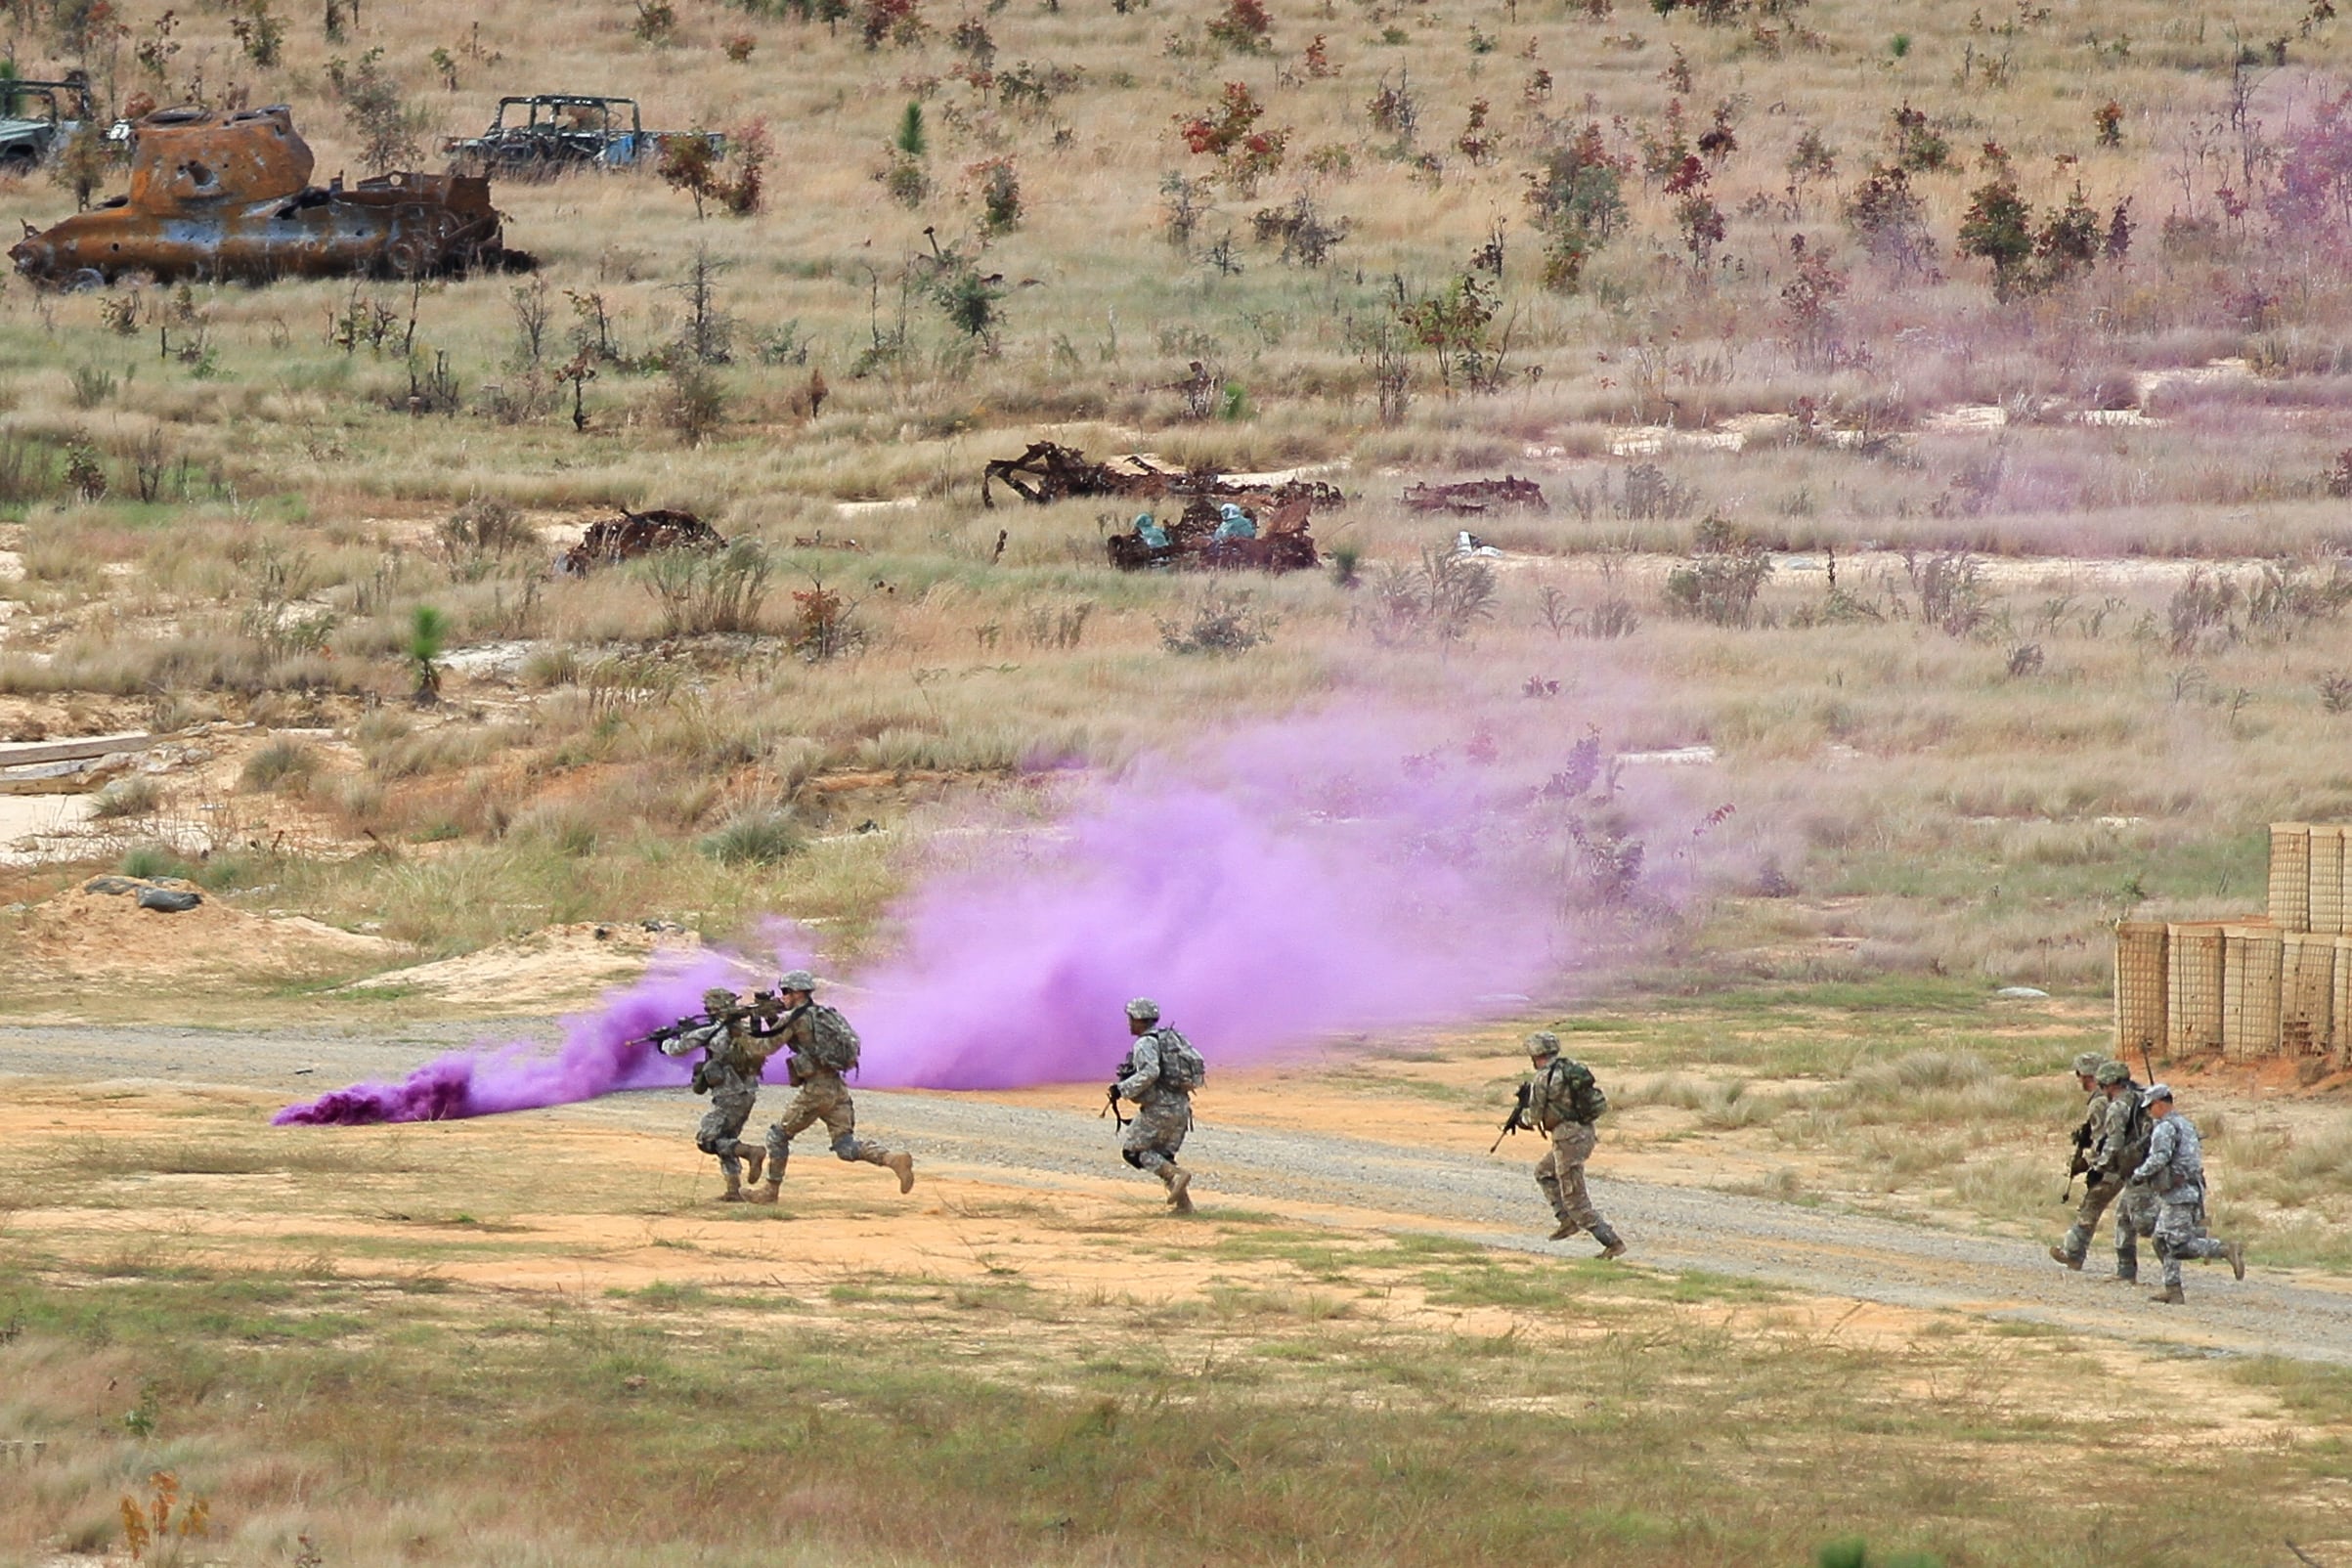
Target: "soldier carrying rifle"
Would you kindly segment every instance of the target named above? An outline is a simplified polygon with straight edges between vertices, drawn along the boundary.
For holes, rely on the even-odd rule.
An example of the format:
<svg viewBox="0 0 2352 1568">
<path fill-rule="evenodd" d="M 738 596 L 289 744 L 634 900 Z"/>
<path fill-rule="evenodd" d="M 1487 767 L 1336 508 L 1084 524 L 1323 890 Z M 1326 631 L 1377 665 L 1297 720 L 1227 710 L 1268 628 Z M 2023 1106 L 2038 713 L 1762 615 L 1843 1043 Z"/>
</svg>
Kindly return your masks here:
<svg viewBox="0 0 2352 1568">
<path fill-rule="evenodd" d="M 1525 1126 L 1545 1134 L 1551 1148 L 1536 1167 L 1536 1180 L 1559 1220 L 1549 1239 L 1558 1241 L 1586 1230 L 1602 1245 L 1602 1258 L 1617 1258 L 1627 1250 L 1625 1242 L 1592 1205 L 1586 1184 L 1585 1165 L 1596 1144 L 1595 1122 L 1607 1111 L 1607 1101 L 1587 1066 L 1561 1055 L 1558 1034 L 1543 1029 L 1526 1037 L 1533 1074 L 1520 1086 L 1516 1103 L 1495 1143 Z"/>
<path fill-rule="evenodd" d="M 764 1063 L 775 1047 L 762 1048 L 763 1026 L 774 1020 L 779 1003 L 770 993 L 758 993 L 749 1007 L 731 990 L 713 986 L 703 994 L 704 1013 L 656 1032 L 650 1039 L 666 1055 L 678 1057 L 700 1048 L 705 1054 L 694 1069 L 691 1085 L 696 1094 L 709 1094 L 712 1102 L 697 1130 L 696 1148 L 718 1159 L 726 1186 L 720 1201 L 744 1202 L 745 1166 L 752 1181 L 758 1182 L 766 1152 L 760 1145 L 741 1141 L 740 1136 L 756 1103 Z"/>
<path fill-rule="evenodd" d="M 1125 1007 L 1133 1044 L 1114 1071 L 1108 1092 L 1108 1109 L 1114 1117 L 1122 1097 L 1137 1104 L 1135 1116 L 1122 1120 L 1121 1156 L 1132 1166 L 1160 1178 L 1166 1190 L 1166 1201 L 1177 1213 L 1191 1213 L 1190 1174 L 1175 1162 L 1192 1121 L 1191 1097 L 1205 1080 L 1205 1063 L 1198 1050 L 1176 1029 L 1161 1024 L 1158 1004 L 1148 998 L 1136 998 Z"/>
</svg>

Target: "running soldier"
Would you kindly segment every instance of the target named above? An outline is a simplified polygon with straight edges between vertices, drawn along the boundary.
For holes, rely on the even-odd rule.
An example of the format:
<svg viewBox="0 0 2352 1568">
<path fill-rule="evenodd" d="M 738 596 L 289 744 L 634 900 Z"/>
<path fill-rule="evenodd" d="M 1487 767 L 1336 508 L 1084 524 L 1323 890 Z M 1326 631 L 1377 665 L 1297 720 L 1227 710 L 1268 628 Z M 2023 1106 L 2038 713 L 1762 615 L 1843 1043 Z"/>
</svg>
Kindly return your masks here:
<svg viewBox="0 0 2352 1568">
<path fill-rule="evenodd" d="M 2068 1171 L 2069 1181 L 2090 1171 L 2091 1155 L 2104 1129 L 2111 1107 L 2095 1076 L 2108 1060 L 2100 1053 L 2091 1051 L 2078 1054 L 2071 1068 L 2086 1098 L 2085 1109 L 2071 1136 L 2072 1154 Z M 2091 1175 L 2071 1226 L 2061 1242 L 2049 1248 L 2051 1259 L 2077 1272 L 2083 1267 L 2088 1246 L 2105 1212 L 2120 1191 L 2119 1184 L 2110 1185 Z"/>
<path fill-rule="evenodd" d="M 1536 1179 L 1560 1221 L 1548 1239 L 1560 1241 L 1586 1230 L 1602 1245 L 1601 1258 L 1616 1258 L 1627 1250 L 1626 1244 L 1590 1204 L 1584 1167 L 1596 1144 L 1595 1122 L 1607 1110 L 1607 1101 L 1587 1066 L 1561 1056 L 1558 1035 L 1546 1029 L 1526 1038 L 1534 1073 L 1525 1088 L 1524 1109 L 1513 1114 L 1550 1138 L 1550 1150 L 1536 1166 Z"/>
<path fill-rule="evenodd" d="M 1121 1141 L 1122 1157 L 1134 1168 L 1158 1176 L 1167 1190 L 1166 1202 L 1180 1214 L 1195 1211 L 1189 1194 L 1190 1174 L 1175 1162 L 1192 1122 L 1191 1095 L 1205 1082 L 1205 1060 L 1177 1029 L 1159 1024 L 1160 1011 L 1155 1001 L 1139 997 L 1125 1006 L 1133 1044 L 1116 1070 L 1109 1095 L 1113 1113 L 1120 1098 L 1134 1102 L 1139 1109 L 1125 1126 Z"/>
<path fill-rule="evenodd" d="M 716 1156 L 726 1184 L 720 1201 L 744 1202 L 743 1180 L 759 1181 L 765 1151 L 739 1139 L 754 1108 L 769 1049 L 760 1048 L 750 1018 L 734 991 L 714 987 L 703 994 L 704 1015 L 712 1022 L 661 1037 L 659 1047 L 666 1055 L 682 1056 L 699 1048 L 707 1054 L 694 1069 L 692 1089 L 711 1098 L 711 1106 L 699 1125 L 695 1146 L 704 1153 Z"/>
<path fill-rule="evenodd" d="M 2113 1207 L 2116 1267 L 2112 1282 L 2129 1285 L 2137 1283 L 2137 1240 L 2153 1237 L 2158 1208 L 2153 1189 L 2133 1176 L 2148 1154 L 2153 1122 L 2141 1102 L 2143 1090 L 2120 1062 L 2108 1062 L 2096 1076 L 2109 1101 L 2109 1121 L 2093 1155 L 2093 1166 L 2103 1174 L 2101 1179 L 2120 1189 Z"/>
<path fill-rule="evenodd" d="M 2097 1090 L 2086 1111 L 2087 1143 L 2082 1143 L 2082 1129 L 2077 1129 L 2078 1150 L 2071 1170 L 2084 1176 L 2086 1188 L 2072 1226 L 2049 1255 L 2070 1269 L 2081 1270 L 2103 1214 L 2121 1198 L 2129 1176 L 2146 1154 L 2147 1119 L 2139 1105 L 2139 1088 L 2122 1063 L 2101 1059 L 2091 1076 Z M 2116 1246 L 2119 1276 L 2136 1276 L 2136 1255 L 2129 1217 L 2117 1211 Z M 2076 1059 L 2078 1078 L 2080 1066 L 2093 1052 Z"/>
<path fill-rule="evenodd" d="M 785 1011 L 766 1033 L 789 1050 L 789 1081 L 799 1091 L 783 1115 L 765 1134 L 766 1179 L 752 1200 L 769 1205 L 777 1202 L 793 1138 L 820 1119 L 826 1125 L 832 1151 L 843 1160 L 884 1166 L 896 1174 L 902 1195 L 913 1186 L 913 1156 L 856 1137 L 854 1130 L 854 1106 L 842 1075 L 857 1067 L 860 1043 L 855 1031 L 837 1009 L 813 1002 L 814 976 L 806 970 L 795 970 L 782 976 L 778 987 Z"/>
<path fill-rule="evenodd" d="M 2194 1124 L 2173 1110 L 2172 1091 L 2160 1082 L 2143 1092 L 2143 1103 L 2154 1121 L 2148 1154 L 2132 1174 L 2132 1181 L 2148 1183 L 2158 1200 L 2159 1212 L 2154 1231 L 2155 1246 L 2163 1267 L 2165 1289 L 2150 1299 L 2179 1305 L 2185 1301 L 2180 1263 L 2183 1258 L 2226 1258 L 2237 1280 L 2244 1277 L 2243 1243 L 2220 1241 L 2206 1234 L 2204 1210 L 2205 1181 L 2201 1163 L 2201 1144 Z"/>
</svg>

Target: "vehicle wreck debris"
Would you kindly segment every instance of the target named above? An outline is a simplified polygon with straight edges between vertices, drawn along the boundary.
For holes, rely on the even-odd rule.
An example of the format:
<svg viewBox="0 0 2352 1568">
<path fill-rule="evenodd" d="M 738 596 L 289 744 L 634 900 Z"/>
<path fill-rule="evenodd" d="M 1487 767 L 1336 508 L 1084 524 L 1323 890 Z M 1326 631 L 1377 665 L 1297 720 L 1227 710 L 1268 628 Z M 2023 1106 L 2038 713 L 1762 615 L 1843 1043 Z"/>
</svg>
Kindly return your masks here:
<svg viewBox="0 0 2352 1568">
<path fill-rule="evenodd" d="M 37 233 L 26 224 L 24 238 L 9 251 L 19 273 L 37 283 L 95 287 L 135 273 L 161 281 L 372 275 L 409 278 L 497 266 L 523 271 L 532 260 L 501 245 L 501 214 L 491 205 L 486 179 L 405 171 L 319 189 L 308 184 L 316 161 L 284 105 L 228 112 L 184 108 L 157 111 L 137 121 L 128 194 Z"/>
<path fill-rule="evenodd" d="M 993 507 L 992 484 L 1001 483 L 1030 503 L 1041 504 L 1071 498 L 1102 497 L 1148 500 L 1175 497 L 1236 501 L 1252 507 L 1275 508 L 1301 500 L 1316 507 L 1335 509 L 1346 504 L 1343 493 L 1328 483 L 1291 478 L 1274 482 L 1254 482 L 1202 470 L 1180 472 L 1163 469 L 1137 455 L 1103 462 L 1092 462 L 1080 451 L 1050 442 L 1035 442 L 1018 457 L 992 460 L 983 467 L 982 504 Z"/>
<path fill-rule="evenodd" d="M 595 566 L 617 564 L 658 552 L 680 549 L 707 550 L 722 549 L 727 542 L 715 529 L 690 512 L 669 509 L 651 509 L 599 520 L 589 526 L 581 541 L 557 558 L 557 570 L 565 575 L 586 577 Z"/>
<path fill-rule="evenodd" d="M 1187 503 L 1180 517 L 1162 526 L 1149 513 L 1139 514 L 1129 531 L 1107 538 L 1107 552 L 1112 565 L 1122 570 L 1169 567 L 1191 570 L 1253 570 L 1280 572 L 1314 569 L 1321 559 L 1309 529 L 1312 501 L 1303 495 L 1265 508 L 1261 516 L 1254 516 L 1239 502 L 1196 496 Z"/>
<path fill-rule="evenodd" d="M 580 168 L 653 168 L 674 144 L 701 141 L 715 160 L 726 154 L 726 140 L 721 134 L 697 132 L 646 132 L 643 127 L 635 99 L 588 94 L 544 94 L 501 97 L 492 125 L 480 136 L 446 141 L 444 149 L 452 157 L 452 172 L 544 181 Z"/>
<path fill-rule="evenodd" d="M 1507 475 L 1503 478 L 1436 485 L 1417 483 L 1405 491 L 1400 501 L 1409 509 L 1420 512 L 1440 512 L 1452 515 L 1478 515 L 1508 507 L 1547 513 L 1548 505 L 1538 483 Z"/>
</svg>

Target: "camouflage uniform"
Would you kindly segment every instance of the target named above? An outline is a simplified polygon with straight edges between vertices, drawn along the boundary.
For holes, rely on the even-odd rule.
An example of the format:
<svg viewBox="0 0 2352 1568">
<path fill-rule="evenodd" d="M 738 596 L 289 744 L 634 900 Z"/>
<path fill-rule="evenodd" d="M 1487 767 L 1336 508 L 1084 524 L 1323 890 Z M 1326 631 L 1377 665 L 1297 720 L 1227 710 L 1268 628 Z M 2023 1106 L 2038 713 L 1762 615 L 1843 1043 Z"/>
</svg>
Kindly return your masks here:
<svg viewBox="0 0 2352 1568">
<path fill-rule="evenodd" d="M 715 1022 L 685 1031 L 661 1045 L 664 1053 L 681 1056 L 698 1049 L 707 1053 L 695 1069 L 694 1088 L 710 1095 L 711 1105 L 697 1128 L 696 1148 L 716 1157 L 726 1182 L 725 1200 L 741 1200 L 746 1162 L 752 1180 L 758 1181 L 764 1153 L 758 1147 L 743 1143 L 739 1137 L 756 1104 L 767 1052 L 760 1048 L 743 1015 L 729 1010 L 737 1006 L 734 993 L 715 990 L 705 994 L 706 1012 L 720 1015 Z"/>
<path fill-rule="evenodd" d="M 2206 1234 L 2204 1210 L 2205 1181 L 2201 1161 L 2201 1143 L 2194 1124 L 2175 1111 L 2155 1121 L 2146 1157 L 2131 1175 L 2134 1182 L 2146 1184 L 2156 1195 L 2158 1210 L 2154 1229 L 2155 1247 L 2163 1266 L 2165 1292 L 2156 1299 L 2177 1302 L 2183 1299 L 2181 1261 L 2185 1258 L 2227 1258 L 2240 1279 L 2243 1277 L 2243 1248 Z M 2163 1084 L 2146 1091 L 2151 1103 L 2171 1098 Z"/>
<path fill-rule="evenodd" d="M 2053 1258 L 2072 1269 L 2081 1269 L 2090 1240 L 2120 1188 L 2096 1180 L 2087 1182 L 2072 1224 L 2062 1242 L 2050 1250 Z M 2069 1177 L 2087 1173 L 2091 1157 L 2106 1121 L 2109 1106 L 2105 1094 L 2095 1089 L 2089 1093 L 2082 1115 L 2070 1139 L 2077 1152 L 2069 1166 Z M 2073 1059 L 2072 1069 L 2078 1079 L 2093 1077 L 2107 1061 L 2099 1052 L 2085 1052 Z"/>
<path fill-rule="evenodd" d="M 1162 1042 L 1190 1046 L 1177 1030 L 1157 1023 L 1157 1008 L 1140 1000 L 1129 1008 L 1129 1018 L 1154 1025 L 1137 1036 L 1115 1072 L 1114 1097 L 1133 1101 L 1138 1109 L 1121 1135 L 1121 1154 L 1130 1165 L 1158 1177 L 1168 1191 L 1168 1202 L 1182 1212 L 1190 1212 L 1189 1174 L 1177 1165 L 1177 1155 L 1192 1125 L 1191 1090 L 1166 1081 L 1162 1072 Z M 1149 1008 L 1148 1016 L 1136 1009 Z"/>
<path fill-rule="evenodd" d="M 765 1140 L 768 1173 L 760 1201 L 774 1201 L 782 1181 L 793 1138 L 820 1120 L 828 1131 L 831 1150 L 841 1160 L 888 1167 L 899 1176 L 902 1193 L 912 1189 L 912 1157 L 856 1136 L 853 1101 L 838 1069 L 819 1060 L 819 1031 L 842 1031 L 854 1051 L 855 1034 L 837 1011 L 811 1001 L 787 1014 L 770 1035 L 789 1051 L 789 1078 L 799 1091 L 780 1119 L 766 1130 Z M 808 976 L 801 972 L 784 977 L 783 989 L 805 991 L 811 987 L 792 983 Z"/>
<path fill-rule="evenodd" d="M 2140 1090 L 2122 1064 L 2103 1061 L 2094 1073 L 2102 1088 L 2085 1113 L 2091 1140 L 2082 1154 L 2086 1189 L 2074 1220 L 2058 1249 L 2069 1267 L 2080 1268 L 2104 1213 L 2125 1196 L 2126 1181 L 2146 1153 L 2144 1121 L 2137 1109 Z M 2129 1206 L 2116 1211 L 2117 1277 L 2136 1277 L 2136 1252 Z M 2122 1085 L 2122 1094 L 2112 1099 L 2106 1091 L 2110 1083 Z"/>
<path fill-rule="evenodd" d="M 2115 1280 L 2128 1284 L 2137 1281 L 2137 1239 L 2153 1236 L 2156 1215 L 2156 1195 L 2146 1183 L 2133 1180 L 2135 1173 L 2149 1152 L 2150 1122 L 2139 1103 L 2143 1091 L 2120 1063 L 2111 1063 L 2100 1069 L 2102 1087 L 2114 1086 L 2118 1091 L 2110 1099 L 2105 1125 L 2091 1153 L 2091 1165 L 2103 1189 L 2113 1189 Z"/>
<path fill-rule="evenodd" d="M 1581 1114 L 1574 1088 L 1580 1076 L 1589 1085 L 1592 1076 L 1583 1065 L 1559 1056 L 1557 1036 L 1542 1030 L 1528 1040 L 1537 1067 L 1528 1084 L 1527 1119 L 1550 1139 L 1550 1151 L 1536 1164 L 1536 1180 L 1560 1221 L 1550 1239 L 1563 1240 L 1586 1230 L 1603 1246 L 1603 1256 L 1614 1257 L 1625 1251 L 1625 1243 L 1591 1204 L 1586 1182 L 1585 1165 L 1596 1145 L 1597 1133 L 1590 1115 Z M 1605 1100 L 1581 1109 L 1595 1116 L 1605 1107 Z M 1599 1102 L 1596 1086 L 1590 1093 Z"/>
</svg>

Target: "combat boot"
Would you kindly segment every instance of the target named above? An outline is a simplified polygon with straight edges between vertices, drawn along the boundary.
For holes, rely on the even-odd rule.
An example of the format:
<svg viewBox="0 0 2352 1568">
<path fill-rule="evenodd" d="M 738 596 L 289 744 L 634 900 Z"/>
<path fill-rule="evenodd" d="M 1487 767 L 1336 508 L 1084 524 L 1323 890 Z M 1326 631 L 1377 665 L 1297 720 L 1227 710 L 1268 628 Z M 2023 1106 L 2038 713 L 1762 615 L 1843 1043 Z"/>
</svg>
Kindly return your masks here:
<svg viewBox="0 0 2352 1568">
<path fill-rule="evenodd" d="M 744 1181 L 754 1185 L 760 1182 L 766 1155 L 764 1147 L 738 1143 L 737 1152 L 745 1166 Z"/>
<path fill-rule="evenodd" d="M 1168 1203 L 1177 1213 L 1186 1214 L 1194 1212 L 1194 1205 L 1189 1196 L 1190 1172 L 1171 1166 L 1172 1173 L 1168 1180 Z"/>
<path fill-rule="evenodd" d="M 2239 1241 L 2226 1242 L 2223 1255 L 2229 1264 L 2236 1280 L 2243 1281 L 2245 1275 L 2244 1258 L 2245 1248 L 2243 1243 Z"/>
<path fill-rule="evenodd" d="M 2084 1258 L 2071 1255 L 2059 1245 L 2052 1245 L 2048 1250 L 2050 1258 L 2075 1272 L 2080 1272 L 2084 1266 Z"/>
<path fill-rule="evenodd" d="M 1603 1223 L 1592 1226 L 1592 1236 L 1603 1245 L 1598 1257 L 1603 1260 L 1615 1259 L 1627 1251 L 1626 1244 L 1610 1226 Z"/>
<path fill-rule="evenodd" d="M 2114 1285 L 2130 1285 L 2138 1284 L 2136 1270 L 2119 1270 L 2103 1282 Z"/>
<path fill-rule="evenodd" d="M 753 1193 L 748 1196 L 748 1200 L 757 1203 L 772 1205 L 778 1203 L 780 1194 L 781 1176 L 771 1172 L 767 1179 Z"/>
<path fill-rule="evenodd" d="M 2166 1304 L 2185 1304 L 2185 1294 L 2182 1286 L 2177 1285 L 2167 1285 L 2162 1292 L 2152 1295 L 2150 1299 L 2155 1302 Z"/>
<path fill-rule="evenodd" d="M 739 1172 L 734 1170 L 725 1171 L 726 1190 L 719 1199 L 724 1202 L 741 1202 L 746 1200 Z"/>
<path fill-rule="evenodd" d="M 910 1193 L 914 1182 L 913 1171 L 913 1159 L 911 1154 L 901 1152 L 891 1154 L 883 1163 L 897 1176 L 901 1193 Z"/>
</svg>

